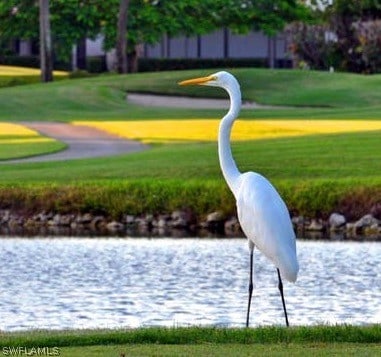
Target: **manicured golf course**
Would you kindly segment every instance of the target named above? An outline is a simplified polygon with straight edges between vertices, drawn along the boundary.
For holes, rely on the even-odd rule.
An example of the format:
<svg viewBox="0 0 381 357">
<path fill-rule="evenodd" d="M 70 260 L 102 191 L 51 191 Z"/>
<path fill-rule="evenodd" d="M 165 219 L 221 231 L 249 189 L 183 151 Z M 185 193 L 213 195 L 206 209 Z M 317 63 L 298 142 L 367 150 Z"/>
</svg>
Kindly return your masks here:
<svg viewBox="0 0 381 357">
<path fill-rule="evenodd" d="M 57 209 L 69 201 L 65 195 L 79 197 L 73 210 L 98 209 L 116 217 L 122 213 L 164 212 L 181 207 L 190 207 L 198 216 L 219 208 L 229 214 L 234 214 L 234 203 L 221 177 L 216 150 L 217 125 L 225 110 L 164 108 L 140 106 L 126 102 L 127 91 L 165 94 L 163 95 L 227 97 L 224 91 L 214 88 L 193 87 L 183 88 L 176 84 L 179 80 L 214 72 L 209 70 L 143 73 L 124 76 L 106 75 L 87 79 L 63 80 L 49 84 L 33 84 L 1 89 L 0 103 L 1 107 L 0 120 L 4 122 L 35 121 L 63 121 L 97 126 L 109 131 L 151 143 L 151 150 L 109 158 L 46 163 L 12 164 L 3 163 L 0 184 L 0 197 L 9 199 L 10 186 L 17 197 L 23 197 L 32 205 L 31 209 Z M 233 131 L 233 153 L 241 170 L 255 170 L 265 175 L 274 182 L 285 198 L 290 209 L 306 215 L 313 215 L 318 211 L 326 214 L 341 207 L 350 197 L 358 201 L 359 213 L 363 213 L 381 197 L 381 180 L 379 163 L 381 158 L 380 121 L 381 95 L 378 89 L 381 84 L 381 75 L 363 76 L 353 74 L 282 70 L 239 69 L 231 71 L 240 79 L 244 100 L 273 105 L 275 109 L 244 109 Z M 19 141 L 19 147 L 25 148 L 21 156 L 43 151 L 54 151 L 61 148 L 57 142 L 36 142 L 33 149 Z M 0 147 L 0 158 L 15 157 L 15 149 L 5 141 L 9 136 L 5 135 Z M 29 195 L 41 197 L 42 206 L 29 199 Z M 52 193 L 59 189 L 61 194 L 57 201 Z M 278 109 L 278 105 L 290 107 Z"/>
</svg>

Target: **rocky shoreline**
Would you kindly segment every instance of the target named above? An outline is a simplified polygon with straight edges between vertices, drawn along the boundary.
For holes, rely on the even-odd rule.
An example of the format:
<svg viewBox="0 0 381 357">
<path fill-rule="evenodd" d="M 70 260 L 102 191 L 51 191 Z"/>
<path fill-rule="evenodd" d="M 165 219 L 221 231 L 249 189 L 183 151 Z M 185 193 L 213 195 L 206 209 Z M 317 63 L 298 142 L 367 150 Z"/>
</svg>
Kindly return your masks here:
<svg viewBox="0 0 381 357">
<path fill-rule="evenodd" d="M 119 220 L 114 220 L 102 215 L 95 215 L 90 213 L 78 214 L 63 214 L 51 212 L 41 212 L 31 215 L 27 215 L 7 210 L 0 210 L 0 234 L 8 236 L 81 236 L 85 237 L 94 236 L 156 237 L 218 237 L 222 238 L 239 237 L 244 237 L 236 216 L 228 217 L 218 211 L 209 213 L 201 220 L 187 210 L 177 210 L 169 214 L 147 214 L 137 216 L 126 214 Z M 317 218 L 310 218 L 296 215 L 291 218 L 296 233 L 299 238 L 311 239 L 352 240 L 381 240 L 381 221 L 377 215 L 369 213 L 354 221 L 348 221 L 344 215 L 334 212 L 327 219 Z"/>
</svg>

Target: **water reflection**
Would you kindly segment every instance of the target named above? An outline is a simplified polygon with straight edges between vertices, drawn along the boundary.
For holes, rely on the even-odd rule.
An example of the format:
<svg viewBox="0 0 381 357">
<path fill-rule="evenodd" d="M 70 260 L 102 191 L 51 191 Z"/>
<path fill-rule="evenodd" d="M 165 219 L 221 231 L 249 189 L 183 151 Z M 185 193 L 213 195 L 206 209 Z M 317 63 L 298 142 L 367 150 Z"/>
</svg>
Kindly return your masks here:
<svg viewBox="0 0 381 357">
<path fill-rule="evenodd" d="M 248 264 L 247 242 L 242 239 L 210 240 L 188 239 L 181 240 L 167 239 L 25 239 L 1 238 L 0 253 L 0 330 L 12 330 L 34 328 L 92 328 L 153 325 L 195 325 L 206 324 L 236 326 L 244 326 L 247 294 Z M 308 325 L 320 323 L 349 323 L 360 324 L 381 322 L 381 272 L 379 268 L 381 253 L 381 243 L 327 242 L 298 241 L 298 251 L 301 269 L 297 284 L 285 283 L 285 294 L 291 325 Z M 258 251 L 255 257 L 255 288 L 253 296 L 252 325 L 285 324 L 277 284 L 276 269 Z"/>
</svg>

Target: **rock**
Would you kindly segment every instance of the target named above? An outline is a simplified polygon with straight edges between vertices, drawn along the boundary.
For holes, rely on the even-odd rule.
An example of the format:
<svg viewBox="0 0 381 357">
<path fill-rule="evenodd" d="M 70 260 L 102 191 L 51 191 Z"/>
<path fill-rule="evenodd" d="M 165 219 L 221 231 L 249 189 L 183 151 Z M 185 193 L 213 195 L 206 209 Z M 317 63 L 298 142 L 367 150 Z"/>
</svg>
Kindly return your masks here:
<svg viewBox="0 0 381 357">
<path fill-rule="evenodd" d="M 76 220 L 77 223 L 85 225 L 91 223 L 93 219 L 93 215 L 90 213 L 86 213 L 82 215 L 77 215 Z"/>
<path fill-rule="evenodd" d="M 180 210 L 176 210 L 172 212 L 171 217 L 172 220 L 175 221 L 179 219 L 181 219 L 185 218 L 186 214 L 184 211 Z"/>
<path fill-rule="evenodd" d="M 89 226 L 92 231 L 96 231 L 98 229 L 107 225 L 105 217 L 101 216 L 95 216 L 91 221 L 89 224 Z"/>
<path fill-rule="evenodd" d="M 217 222 L 221 222 L 224 221 L 225 218 L 222 212 L 220 211 L 216 211 L 207 215 L 206 220 L 209 223 Z"/>
<path fill-rule="evenodd" d="M 151 231 L 152 227 L 152 222 L 150 219 L 150 217 L 148 217 L 149 219 L 147 220 L 146 218 L 147 216 L 143 217 L 140 217 L 136 218 L 135 222 L 136 222 L 138 230 L 140 234 L 146 234 L 146 233 Z"/>
<path fill-rule="evenodd" d="M 373 224 L 370 226 L 364 227 L 363 233 L 367 236 L 378 236 L 379 233 L 381 229 L 378 224 Z"/>
<path fill-rule="evenodd" d="M 124 225 L 120 222 L 114 221 L 112 221 L 106 224 L 107 231 L 108 230 L 112 232 L 122 231 L 124 229 Z"/>
<path fill-rule="evenodd" d="M 304 231 L 305 227 L 307 224 L 307 222 L 304 216 L 293 216 L 291 219 L 292 224 L 295 231 L 300 232 L 297 234 L 300 234 L 304 236 Z"/>
<path fill-rule="evenodd" d="M 181 229 L 185 229 L 189 227 L 187 220 L 185 218 L 179 217 L 178 219 L 174 220 L 171 221 L 170 225 L 172 228 Z"/>
<path fill-rule="evenodd" d="M 135 224 L 136 223 L 136 219 L 135 216 L 131 215 L 127 215 L 126 214 L 125 218 L 124 222 L 125 220 L 126 225 L 130 226 Z"/>
<path fill-rule="evenodd" d="M 37 222 L 44 223 L 45 223 L 54 216 L 50 213 L 51 214 L 46 214 L 45 212 L 41 212 L 36 215 L 33 216 L 32 219 Z"/>
<path fill-rule="evenodd" d="M 373 216 L 372 214 L 369 214 L 365 215 L 357 221 L 354 224 L 354 228 L 360 228 L 369 227 L 373 225 L 377 225 L 381 222 L 379 220 L 374 217 Z"/>
<path fill-rule="evenodd" d="M 374 217 L 378 219 L 381 219 L 381 203 L 377 203 L 373 205 L 370 210 L 370 214 Z"/>
<path fill-rule="evenodd" d="M 161 216 L 157 219 L 156 223 L 156 227 L 159 229 L 164 229 L 168 228 L 168 218 L 165 216 Z"/>
<path fill-rule="evenodd" d="M 62 215 L 59 223 L 59 226 L 63 226 L 67 227 L 71 225 L 71 223 L 74 219 L 73 215 L 69 215 L 69 214 L 67 215 Z"/>
<path fill-rule="evenodd" d="M 303 227 L 305 223 L 305 218 L 302 216 L 293 216 L 291 220 L 293 224 L 294 225 L 298 227 Z"/>
<path fill-rule="evenodd" d="M 52 218 L 47 221 L 47 224 L 50 226 L 58 226 L 61 218 L 61 215 L 59 214 L 55 214 Z"/>
<path fill-rule="evenodd" d="M 191 211 L 189 210 L 176 210 L 172 212 L 171 217 L 170 226 L 177 229 L 190 229 L 195 223 L 195 218 Z"/>
<path fill-rule="evenodd" d="M 355 233 L 356 229 L 355 228 L 355 224 L 352 222 L 348 222 L 345 227 L 347 232 L 350 234 L 351 234 Z"/>
<path fill-rule="evenodd" d="M 345 223 L 346 224 L 346 217 L 338 213 L 332 213 L 329 218 L 328 221 L 329 224 L 332 230 L 344 227 Z"/>
<path fill-rule="evenodd" d="M 15 229 L 23 225 L 23 220 L 21 218 L 17 217 L 11 215 L 8 222 L 8 227 L 12 229 Z"/>
<path fill-rule="evenodd" d="M 324 226 L 322 220 L 320 219 L 312 219 L 310 224 L 306 227 L 306 230 L 311 231 L 322 231 L 324 230 Z"/>
<path fill-rule="evenodd" d="M 25 222 L 24 223 L 24 227 L 28 228 L 32 228 L 37 227 L 41 225 L 41 222 L 32 218 L 27 218 Z"/>
<path fill-rule="evenodd" d="M 144 218 L 147 223 L 152 226 L 152 222 L 154 221 L 154 215 L 152 214 L 146 214 Z"/>
<path fill-rule="evenodd" d="M 62 215 L 58 213 L 51 218 L 53 219 L 48 220 L 47 223 L 48 226 L 70 226 L 72 221 L 73 221 L 73 216 L 68 214 L 69 215 Z"/>
<path fill-rule="evenodd" d="M 237 218 L 238 217 L 232 217 L 227 220 L 226 220 L 224 224 L 224 228 L 225 234 L 229 235 L 233 235 L 242 234 L 242 232 L 240 224 Z"/>
<path fill-rule="evenodd" d="M 216 211 L 207 215 L 206 219 L 205 226 L 209 231 L 214 232 L 223 233 L 224 231 L 224 226 L 225 218 L 222 212 L 218 211 Z"/>
<path fill-rule="evenodd" d="M 9 221 L 11 217 L 10 211 L 8 210 L 2 210 L 0 214 L 1 216 L 0 220 L 0 224 L 7 224 Z"/>
</svg>

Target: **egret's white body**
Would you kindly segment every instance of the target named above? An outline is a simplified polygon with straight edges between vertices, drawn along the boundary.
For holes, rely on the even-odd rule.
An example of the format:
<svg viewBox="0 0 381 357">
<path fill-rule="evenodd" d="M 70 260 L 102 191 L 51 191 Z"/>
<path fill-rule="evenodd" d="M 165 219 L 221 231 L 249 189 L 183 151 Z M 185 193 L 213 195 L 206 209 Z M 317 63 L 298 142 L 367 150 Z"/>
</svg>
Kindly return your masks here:
<svg viewBox="0 0 381 357">
<path fill-rule="evenodd" d="M 237 199 L 237 206 L 238 218 L 242 229 L 248 239 L 280 270 L 282 277 L 291 282 L 296 282 L 299 267 L 296 255 L 296 248 L 294 231 L 289 216 L 288 209 L 276 190 L 266 178 L 254 172 L 249 172 L 241 175 L 239 181 L 241 182 L 236 199 Z"/>
<path fill-rule="evenodd" d="M 279 284 L 287 326 L 288 322 L 283 293 L 283 287 L 280 275 L 292 283 L 296 281 L 299 268 L 296 252 L 295 234 L 293 229 L 288 210 L 284 202 L 272 184 L 263 176 L 254 172 L 240 173 L 233 158 L 230 145 L 230 137 L 233 124 L 239 113 L 241 106 L 241 95 L 239 83 L 234 76 L 226 72 L 219 72 L 209 76 L 180 82 L 181 85 L 196 84 L 221 87 L 227 91 L 230 97 L 230 109 L 220 122 L 218 141 L 218 150 L 221 169 L 225 179 L 236 199 L 238 218 L 242 229 L 249 241 L 251 256 L 251 262 L 247 324 L 248 326 L 252 287 L 252 260 L 254 247 L 258 248 L 275 266 L 278 270 Z"/>
</svg>

